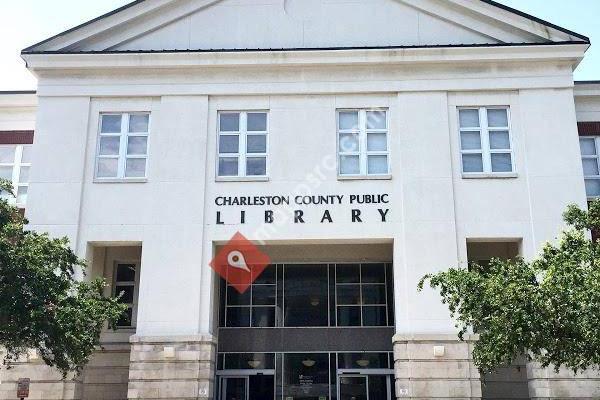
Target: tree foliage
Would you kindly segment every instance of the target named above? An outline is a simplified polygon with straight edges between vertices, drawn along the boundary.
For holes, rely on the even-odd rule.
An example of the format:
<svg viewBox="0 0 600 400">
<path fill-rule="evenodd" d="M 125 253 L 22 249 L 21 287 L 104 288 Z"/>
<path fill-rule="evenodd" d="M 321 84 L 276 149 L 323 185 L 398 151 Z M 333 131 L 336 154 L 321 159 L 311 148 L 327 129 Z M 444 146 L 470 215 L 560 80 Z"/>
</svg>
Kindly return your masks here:
<svg viewBox="0 0 600 400">
<path fill-rule="evenodd" d="M 576 372 L 600 366 L 600 242 L 589 239 L 589 230 L 600 230 L 600 200 L 589 204 L 589 212 L 574 205 L 569 206 L 563 217 L 568 226 L 556 244 L 547 243 L 538 257 L 529 263 L 522 259 L 508 260 L 494 259 L 487 266 L 471 265 L 468 269 L 453 268 L 440 273 L 427 275 L 419 282 L 419 291 L 427 281 L 431 287 L 439 290 L 443 303 L 447 304 L 453 317 L 457 322 L 460 338 L 473 329 L 480 337 L 474 346 L 473 359 L 481 372 L 491 372 L 499 367 L 508 365 L 524 354 L 530 361 L 537 361 L 545 367 L 552 366 L 557 370 L 563 366 Z"/>
<path fill-rule="evenodd" d="M 78 372 L 88 361 L 95 348 L 99 345 L 99 337 L 106 321 L 113 327 L 125 308 L 116 299 L 103 297 L 102 292 L 106 284 L 101 278 L 86 283 L 75 279 L 76 270 L 83 270 L 84 264 L 70 249 L 66 238 L 54 239 L 45 234 L 24 230 L 25 220 L 20 211 L 6 199 L 0 199 L 0 347 L 4 347 L 6 352 L 4 363 L 9 365 L 31 349 L 35 349 L 46 364 L 56 367 L 65 375 L 72 371 Z M 13 196 L 11 182 L 0 180 L 0 190 Z"/>
</svg>

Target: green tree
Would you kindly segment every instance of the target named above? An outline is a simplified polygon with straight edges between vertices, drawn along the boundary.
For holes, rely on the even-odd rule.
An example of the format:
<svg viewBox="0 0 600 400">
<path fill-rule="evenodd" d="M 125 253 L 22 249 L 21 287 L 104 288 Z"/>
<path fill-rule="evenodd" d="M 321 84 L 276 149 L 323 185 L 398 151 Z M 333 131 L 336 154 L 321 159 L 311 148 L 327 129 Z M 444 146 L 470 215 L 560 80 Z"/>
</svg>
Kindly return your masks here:
<svg viewBox="0 0 600 400">
<path fill-rule="evenodd" d="M 552 366 L 557 370 L 563 366 L 576 372 L 600 366 L 600 242 L 589 239 L 589 230 L 600 230 L 600 201 L 593 201 L 586 211 L 574 205 L 569 206 L 563 217 L 568 226 L 556 244 L 547 243 L 537 258 L 530 262 L 521 259 L 509 260 L 493 259 L 488 266 L 470 265 L 468 269 L 456 268 L 423 277 L 418 286 L 421 291 L 427 281 L 431 287 L 439 290 L 443 303 L 447 304 L 459 330 L 459 338 L 472 329 L 480 336 L 473 350 L 474 362 L 482 373 L 491 372 L 499 367 L 508 365 L 518 357 L 524 355 L 531 361 L 537 361 L 545 367 Z"/>
<path fill-rule="evenodd" d="M 24 230 L 25 220 L 21 212 L 6 199 L 0 199 L 0 347 L 5 348 L 6 354 L 3 363 L 9 365 L 30 349 L 35 349 L 46 364 L 55 367 L 65 375 L 70 371 L 78 372 L 83 368 L 99 343 L 99 337 L 106 321 L 112 327 L 124 312 L 124 308 L 116 299 L 103 297 L 102 292 L 106 284 L 101 278 L 88 282 L 82 282 L 75 279 L 75 272 L 85 266 L 84 261 L 79 259 L 69 247 L 67 238 L 54 239 L 45 234 Z M 11 183 L 0 179 L 0 190 L 13 196 Z"/>
</svg>

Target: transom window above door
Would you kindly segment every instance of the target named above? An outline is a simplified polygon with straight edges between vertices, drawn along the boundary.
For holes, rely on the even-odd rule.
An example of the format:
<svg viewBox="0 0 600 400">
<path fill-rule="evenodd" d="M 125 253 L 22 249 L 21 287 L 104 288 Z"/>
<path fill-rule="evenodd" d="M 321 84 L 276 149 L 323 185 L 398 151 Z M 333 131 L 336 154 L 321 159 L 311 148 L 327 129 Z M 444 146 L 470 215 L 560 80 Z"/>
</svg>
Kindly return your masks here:
<svg viewBox="0 0 600 400">
<path fill-rule="evenodd" d="M 514 167 L 510 131 L 510 113 L 508 107 L 481 107 L 477 108 L 459 108 L 459 119 L 460 141 L 462 173 L 466 176 L 470 175 L 487 174 L 493 175 L 510 174 L 514 172 Z"/>
<path fill-rule="evenodd" d="M 232 112 L 223 111 L 218 113 L 218 154 L 217 177 L 223 179 L 234 178 L 267 178 L 268 141 L 268 113 L 264 111 Z"/>
<path fill-rule="evenodd" d="M 379 177 L 389 175 L 388 113 L 387 109 L 353 109 L 349 110 L 337 110 L 337 127 L 338 133 L 337 137 L 338 151 L 338 176 L 343 177 Z"/>
</svg>

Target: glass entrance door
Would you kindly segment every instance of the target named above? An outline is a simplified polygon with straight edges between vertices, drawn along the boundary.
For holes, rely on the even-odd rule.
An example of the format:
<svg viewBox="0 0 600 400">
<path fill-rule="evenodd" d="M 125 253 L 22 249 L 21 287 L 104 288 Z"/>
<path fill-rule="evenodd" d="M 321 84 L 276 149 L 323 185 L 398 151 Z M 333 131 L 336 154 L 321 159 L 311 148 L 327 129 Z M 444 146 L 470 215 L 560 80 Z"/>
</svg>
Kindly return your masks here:
<svg viewBox="0 0 600 400">
<path fill-rule="evenodd" d="M 248 400 L 248 377 L 222 377 L 221 380 L 221 400 Z"/>
<path fill-rule="evenodd" d="M 275 400 L 275 386 L 274 375 L 270 375 L 256 374 L 257 375 L 239 376 L 222 376 L 220 379 L 220 400 Z"/>
<path fill-rule="evenodd" d="M 344 374 L 339 376 L 339 400 L 395 400 L 394 382 L 391 375 L 363 374 L 352 375 Z"/>
</svg>

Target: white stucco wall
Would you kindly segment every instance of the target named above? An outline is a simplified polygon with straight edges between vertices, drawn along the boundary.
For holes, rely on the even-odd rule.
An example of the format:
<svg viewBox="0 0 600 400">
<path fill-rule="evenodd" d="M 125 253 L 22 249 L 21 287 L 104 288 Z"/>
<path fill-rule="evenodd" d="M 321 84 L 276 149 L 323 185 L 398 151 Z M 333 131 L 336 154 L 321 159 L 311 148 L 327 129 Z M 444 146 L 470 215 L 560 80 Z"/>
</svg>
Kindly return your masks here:
<svg viewBox="0 0 600 400">
<path fill-rule="evenodd" d="M 35 117 L 37 105 L 37 99 L 35 93 L 20 93 L 0 92 L 0 131 L 33 130 L 35 126 Z"/>
</svg>

